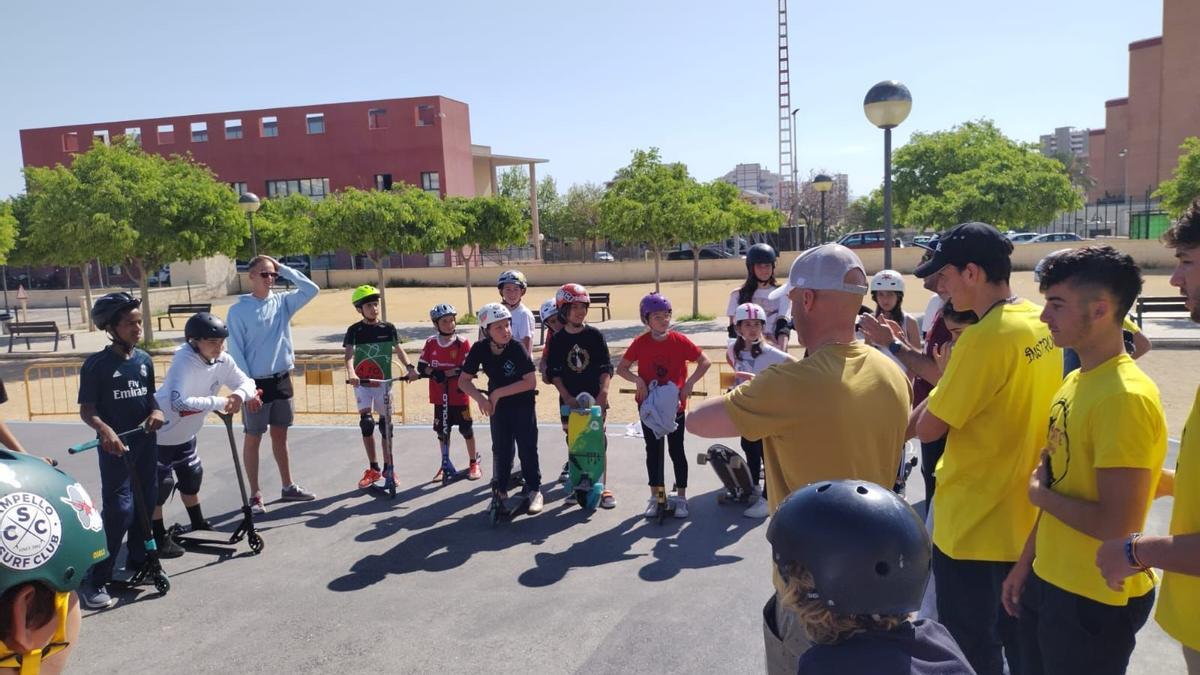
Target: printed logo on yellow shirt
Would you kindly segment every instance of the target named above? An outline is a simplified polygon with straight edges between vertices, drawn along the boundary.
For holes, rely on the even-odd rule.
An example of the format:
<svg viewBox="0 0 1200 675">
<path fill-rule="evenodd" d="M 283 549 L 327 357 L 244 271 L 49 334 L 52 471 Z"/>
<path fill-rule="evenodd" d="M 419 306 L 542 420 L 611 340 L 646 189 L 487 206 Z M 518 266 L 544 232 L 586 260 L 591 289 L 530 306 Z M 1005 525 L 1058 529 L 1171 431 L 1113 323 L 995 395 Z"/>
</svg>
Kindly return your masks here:
<svg viewBox="0 0 1200 675">
<path fill-rule="evenodd" d="M 1064 398 L 1055 400 L 1051 407 L 1046 447 L 1050 460 L 1050 483 L 1048 487 L 1052 487 L 1063 480 L 1066 476 L 1070 463 L 1070 442 L 1067 426 L 1070 409 L 1070 402 Z"/>
</svg>

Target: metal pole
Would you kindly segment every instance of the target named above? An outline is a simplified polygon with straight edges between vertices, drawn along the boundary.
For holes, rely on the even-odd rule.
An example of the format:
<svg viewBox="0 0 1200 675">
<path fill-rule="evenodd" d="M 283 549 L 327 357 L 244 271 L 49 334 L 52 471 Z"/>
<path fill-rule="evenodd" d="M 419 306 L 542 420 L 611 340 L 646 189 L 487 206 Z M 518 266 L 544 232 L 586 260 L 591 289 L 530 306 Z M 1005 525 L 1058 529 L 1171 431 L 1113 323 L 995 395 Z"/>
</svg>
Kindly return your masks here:
<svg viewBox="0 0 1200 675">
<path fill-rule="evenodd" d="M 883 211 L 885 240 L 884 245 L 884 267 L 892 270 L 892 260 L 893 234 L 891 192 L 892 188 L 891 171 L 891 128 L 885 130 L 884 175 L 884 194 Z"/>
<path fill-rule="evenodd" d="M 821 239 L 823 244 L 827 235 L 826 220 L 826 191 L 821 191 L 821 201 L 820 205 L 821 211 L 821 219 L 820 223 L 821 233 Z"/>
<path fill-rule="evenodd" d="M 10 306 L 9 304 L 8 291 L 7 280 L 8 266 L 4 264 L 3 269 L 3 280 L 2 278 L 5 310 L 7 312 Z"/>
<path fill-rule="evenodd" d="M 253 217 L 254 215 L 252 211 L 248 211 L 247 213 L 252 241 L 252 256 L 257 258 L 257 249 L 256 236 L 253 221 Z"/>
<path fill-rule="evenodd" d="M 69 330 L 71 327 L 71 318 L 70 316 L 71 312 L 71 308 L 68 296 L 64 296 L 64 307 L 66 311 L 67 321 L 67 326 Z"/>
</svg>

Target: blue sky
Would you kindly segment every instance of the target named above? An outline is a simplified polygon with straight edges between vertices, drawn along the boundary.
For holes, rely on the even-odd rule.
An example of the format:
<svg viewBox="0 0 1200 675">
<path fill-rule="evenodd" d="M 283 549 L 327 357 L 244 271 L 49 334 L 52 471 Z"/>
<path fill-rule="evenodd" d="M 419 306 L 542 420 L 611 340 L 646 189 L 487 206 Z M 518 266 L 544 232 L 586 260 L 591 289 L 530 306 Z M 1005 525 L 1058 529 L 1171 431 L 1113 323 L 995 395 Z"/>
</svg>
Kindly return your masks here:
<svg viewBox="0 0 1200 675">
<path fill-rule="evenodd" d="M 562 191 L 571 183 L 606 180 L 637 147 L 659 146 L 667 160 L 685 162 L 698 179 L 716 178 L 740 162 L 759 162 L 776 169 L 776 2 L 772 0 L 666 0 L 415 2 L 117 2 L 92 4 L 7 0 L 0 25 L 0 63 L 5 99 L 0 108 L 0 197 L 21 191 L 19 128 L 277 106 L 437 94 L 465 101 L 471 108 L 473 142 L 492 145 L 496 152 L 550 158 L 541 171 L 554 176 Z M 802 177 L 812 168 L 849 173 L 853 193 L 863 194 L 881 182 L 882 134 L 865 120 L 861 105 L 866 90 L 880 79 L 901 79 L 914 96 L 913 113 L 896 134 L 897 147 L 915 130 L 932 131 L 982 116 L 992 118 L 1010 136 L 1030 141 L 1058 126 L 1102 127 L 1105 100 L 1127 95 L 1128 42 L 1161 34 L 1162 0 L 1011 0 L 1001 3 L 954 0 L 793 2 L 790 11 L 793 108 L 797 106 L 797 165 Z"/>
</svg>

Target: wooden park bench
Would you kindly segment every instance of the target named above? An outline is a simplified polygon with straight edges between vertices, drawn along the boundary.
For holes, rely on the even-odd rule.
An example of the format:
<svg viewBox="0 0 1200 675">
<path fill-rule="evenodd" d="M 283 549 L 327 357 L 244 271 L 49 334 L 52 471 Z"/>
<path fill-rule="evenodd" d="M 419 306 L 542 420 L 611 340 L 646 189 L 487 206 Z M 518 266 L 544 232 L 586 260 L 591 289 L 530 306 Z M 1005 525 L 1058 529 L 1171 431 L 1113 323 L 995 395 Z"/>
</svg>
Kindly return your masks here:
<svg viewBox="0 0 1200 675">
<path fill-rule="evenodd" d="M 606 292 L 589 292 L 591 303 L 591 309 L 599 309 L 601 314 L 599 321 L 604 321 L 611 318 L 610 299 L 610 293 Z"/>
<path fill-rule="evenodd" d="M 8 352 L 12 352 L 15 339 L 23 337 L 27 346 L 27 350 L 31 349 L 30 337 L 54 337 L 54 352 L 58 349 L 60 337 L 66 334 L 70 339 L 73 350 L 75 346 L 75 333 L 71 331 L 60 331 L 55 321 L 31 321 L 29 322 L 14 322 L 9 324 L 9 330 L 10 338 L 8 346 Z"/>
<path fill-rule="evenodd" d="M 165 318 L 170 324 L 172 329 L 176 328 L 173 321 L 174 316 L 190 316 L 200 312 L 211 312 L 212 305 L 204 303 L 182 303 L 168 305 L 166 313 L 157 317 L 157 326 L 158 330 L 162 331 L 162 322 Z"/>
<path fill-rule="evenodd" d="M 1171 314 L 1182 313 L 1186 315 L 1189 311 L 1185 304 L 1185 299 L 1181 296 L 1139 296 L 1135 304 L 1135 320 L 1140 329 L 1143 325 L 1143 316 L 1149 314 Z"/>
</svg>

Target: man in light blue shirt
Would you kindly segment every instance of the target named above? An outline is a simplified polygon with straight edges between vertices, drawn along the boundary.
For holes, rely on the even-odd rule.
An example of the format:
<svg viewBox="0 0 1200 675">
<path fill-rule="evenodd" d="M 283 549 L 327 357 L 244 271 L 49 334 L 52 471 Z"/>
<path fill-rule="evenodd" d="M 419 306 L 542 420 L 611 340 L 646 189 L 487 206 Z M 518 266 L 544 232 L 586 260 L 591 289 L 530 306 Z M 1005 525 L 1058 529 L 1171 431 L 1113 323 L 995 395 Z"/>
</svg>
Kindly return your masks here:
<svg viewBox="0 0 1200 675">
<path fill-rule="evenodd" d="M 294 352 L 290 324 L 291 316 L 315 297 L 319 290 L 318 286 L 302 274 L 269 256 L 261 255 L 251 260 L 248 268 L 251 293 L 240 297 L 227 313 L 228 351 L 240 369 L 255 380 L 256 387 L 262 391 L 262 408 L 253 414 L 243 408 L 244 438 L 244 461 L 252 492 L 251 506 L 254 513 L 266 513 L 259 483 L 259 452 L 262 436 L 269 428 L 273 455 L 280 472 L 283 501 L 310 501 L 316 496 L 291 480 L 286 433 L 294 418 L 290 372 L 294 364 Z M 297 289 L 280 293 L 273 292 L 272 287 L 279 276 L 295 285 Z"/>
</svg>

